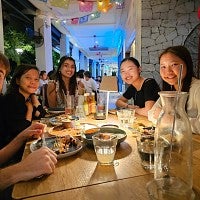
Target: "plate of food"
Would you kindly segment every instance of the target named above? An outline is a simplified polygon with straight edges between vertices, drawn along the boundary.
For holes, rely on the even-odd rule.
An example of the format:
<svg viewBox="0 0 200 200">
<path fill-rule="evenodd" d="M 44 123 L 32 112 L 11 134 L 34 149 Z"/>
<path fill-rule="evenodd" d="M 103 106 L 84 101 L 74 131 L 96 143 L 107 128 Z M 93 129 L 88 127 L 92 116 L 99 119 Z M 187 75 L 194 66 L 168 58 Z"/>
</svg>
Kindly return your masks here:
<svg viewBox="0 0 200 200">
<path fill-rule="evenodd" d="M 55 114 L 60 114 L 65 113 L 65 109 L 63 108 L 48 108 L 48 113 Z"/>
<path fill-rule="evenodd" d="M 61 125 L 58 125 L 49 129 L 48 133 L 51 135 L 56 136 L 61 136 L 70 135 L 74 137 L 80 137 L 81 133 L 86 130 L 94 128 L 97 128 L 98 126 L 94 124 L 86 123 L 80 123 L 77 121 L 73 121 L 68 120 L 64 121 L 63 121 Z"/>
<path fill-rule="evenodd" d="M 59 137 L 51 137 L 45 138 L 46 143 L 47 147 L 54 151 L 58 156 L 56 157 L 59 159 L 71 156 L 79 152 L 82 148 L 83 147 L 81 142 L 80 140 L 69 135 L 65 135 L 67 136 Z M 38 139 L 40 140 L 33 141 L 30 146 L 30 148 L 31 152 L 32 152 L 42 147 L 43 144 L 42 139 Z"/>
<path fill-rule="evenodd" d="M 55 126 L 62 125 L 63 122 L 68 121 L 74 120 L 78 120 L 78 117 L 70 115 L 66 115 L 64 114 L 62 115 L 56 116 L 49 119 L 49 121 L 51 124 L 51 125 Z"/>
</svg>

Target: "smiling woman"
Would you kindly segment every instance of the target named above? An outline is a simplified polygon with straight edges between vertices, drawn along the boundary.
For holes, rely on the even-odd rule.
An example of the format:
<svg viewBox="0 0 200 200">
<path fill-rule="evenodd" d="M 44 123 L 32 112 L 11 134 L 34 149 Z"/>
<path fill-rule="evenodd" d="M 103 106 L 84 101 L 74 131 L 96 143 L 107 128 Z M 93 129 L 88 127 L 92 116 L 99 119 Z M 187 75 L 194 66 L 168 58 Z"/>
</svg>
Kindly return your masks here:
<svg viewBox="0 0 200 200">
<path fill-rule="evenodd" d="M 130 108 L 135 109 L 135 113 L 142 115 L 147 116 L 148 112 L 152 107 L 156 101 L 159 97 L 158 93 L 160 89 L 158 85 L 154 79 L 150 78 L 145 79 L 145 78 L 140 75 L 141 71 L 141 67 L 139 63 L 135 58 L 131 57 L 129 58 L 125 58 L 121 63 L 121 68 L 120 70 L 123 81 L 130 85 L 126 91 L 116 102 L 116 106 L 123 108 Z M 129 105 L 128 102 L 129 98 L 134 100 L 134 105 Z"/>
<path fill-rule="evenodd" d="M 1 140 L 1 145 L 4 145 L 11 141 L 20 132 L 29 126 L 30 126 L 33 119 L 37 119 L 44 116 L 46 113 L 35 94 L 36 90 L 38 89 L 39 83 L 39 71 L 36 66 L 28 65 L 22 65 L 17 67 L 14 73 L 9 86 L 7 92 L 3 98 L 3 105 L 1 111 L 4 115 L 3 121 L 1 122 L 0 126 L 3 126 L 6 133 L 2 134 L 6 134 Z"/>
<path fill-rule="evenodd" d="M 82 82 L 77 83 L 76 76 L 76 68 L 75 61 L 72 57 L 64 56 L 63 56 L 60 60 L 55 76 L 55 81 L 48 84 L 47 91 L 47 95 L 49 106 L 50 107 L 64 108 L 65 106 L 65 95 L 69 94 L 70 95 L 83 94 L 84 90 L 84 86 Z"/>
</svg>

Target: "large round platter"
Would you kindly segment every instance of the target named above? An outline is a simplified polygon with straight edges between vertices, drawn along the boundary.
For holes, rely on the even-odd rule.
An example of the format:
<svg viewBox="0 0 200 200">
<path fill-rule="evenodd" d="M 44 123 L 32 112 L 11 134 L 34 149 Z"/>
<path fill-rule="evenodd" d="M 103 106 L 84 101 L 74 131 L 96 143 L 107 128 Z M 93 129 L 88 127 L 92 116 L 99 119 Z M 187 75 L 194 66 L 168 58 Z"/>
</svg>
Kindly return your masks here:
<svg viewBox="0 0 200 200">
<path fill-rule="evenodd" d="M 75 128 L 64 128 L 60 130 L 56 130 L 56 127 L 54 127 L 50 128 L 48 132 L 50 135 L 57 136 L 61 136 L 70 135 L 74 137 L 76 136 L 80 136 L 83 131 L 94 128 L 97 128 L 98 126 L 94 124 L 86 123 L 81 123 L 78 125 L 77 126 L 78 122 L 78 121 L 73 122 L 75 123 Z"/>
<path fill-rule="evenodd" d="M 76 139 L 76 142 L 77 146 L 71 145 L 73 146 L 70 146 L 67 150 L 67 152 L 63 153 L 59 153 L 55 151 L 54 146 L 55 142 L 57 141 L 56 137 L 48 137 L 50 138 L 45 138 L 46 143 L 47 147 L 49 147 L 51 149 L 55 152 L 56 152 L 58 156 L 56 157 L 59 159 L 71 156 L 79 152 L 82 148 L 82 144 L 80 140 L 78 139 Z M 30 145 L 30 149 L 32 153 L 34 151 L 41 148 L 42 146 L 42 140 L 40 139 L 35 141 L 33 141 Z"/>
<path fill-rule="evenodd" d="M 54 117 L 50 118 L 49 121 L 51 124 L 51 125 L 55 126 L 62 125 L 62 121 L 69 120 L 78 120 L 78 117 L 69 115 L 61 114 L 63 115 L 61 115 Z"/>
</svg>

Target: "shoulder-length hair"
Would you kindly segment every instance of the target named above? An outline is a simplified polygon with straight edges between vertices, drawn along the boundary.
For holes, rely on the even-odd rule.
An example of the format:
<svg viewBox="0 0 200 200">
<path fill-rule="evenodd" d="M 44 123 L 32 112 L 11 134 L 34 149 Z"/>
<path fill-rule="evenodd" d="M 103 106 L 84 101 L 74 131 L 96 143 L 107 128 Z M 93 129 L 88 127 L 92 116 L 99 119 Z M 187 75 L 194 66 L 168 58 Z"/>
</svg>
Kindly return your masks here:
<svg viewBox="0 0 200 200">
<path fill-rule="evenodd" d="M 75 61 L 72 57 L 64 56 L 60 59 L 60 60 L 55 76 L 55 80 L 59 82 L 59 91 L 60 95 L 64 98 L 63 95 L 63 90 L 66 95 L 67 93 L 68 91 L 71 96 L 72 95 L 75 95 L 76 87 L 77 89 L 76 73 L 76 68 Z M 62 73 L 61 75 L 60 68 L 61 68 L 63 64 L 66 60 L 69 60 L 74 62 L 75 67 L 75 71 L 74 75 L 70 78 L 69 85 L 69 92 L 68 90 L 67 92 L 67 87 L 66 89 L 65 84 L 62 78 Z"/>
<path fill-rule="evenodd" d="M 159 62 L 163 55 L 167 53 L 171 53 L 183 60 L 185 62 L 187 71 L 186 74 L 185 78 L 183 80 L 182 87 L 182 91 L 187 92 L 189 91 L 192 80 L 192 77 L 194 77 L 193 66 L 193 64 L 192 59 L 190 53 L 186 47 L 182 46 L 171 46 L 173 47 L 169 47 L 162 52 L 159 57 Z M 171 90 L 175 90 L 175 88 L 167 83 L 168 82 L 163 81 L 162 87 L 164 88 L 162 89 L 166 91 Z"/>
<path fill-rule="evenodd" d="M 7 94 L 11 93 L 15 93 L 19 91 L 19 85 L 17 84 L 17 80 L 21 80 L 20 79 L 22 76 L 24 74 L 30 70 L 33 69 L 37 71 L 38 71 L 38 78 L 39 76 L 39 69 L 34 65 L 30 65 L 22 64 L 24 65 L 19 65 L 15 70 L 9 85 L 8 88 L 7 92 L 6 92 Z"/>
</svg>

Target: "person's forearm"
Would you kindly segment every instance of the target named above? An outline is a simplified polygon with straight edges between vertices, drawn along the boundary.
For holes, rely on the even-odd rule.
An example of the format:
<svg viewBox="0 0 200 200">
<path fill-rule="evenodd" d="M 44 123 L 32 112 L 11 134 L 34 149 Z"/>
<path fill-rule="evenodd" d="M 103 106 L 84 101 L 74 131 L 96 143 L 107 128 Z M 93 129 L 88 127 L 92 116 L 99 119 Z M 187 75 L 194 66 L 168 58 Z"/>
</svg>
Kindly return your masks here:
<svg viewBox="0 0 200 200">
<path fill-rule="evenodd" d="M 20 166 L 18 165 L 20 164 L 16 164 L 11 166 L 10 166 L 3 169 L 0 169 L 0 190 L 3 190 L 8 187 L 22 180 L 23 180 L 23 174 Z"/>
<path fill-rule="evenodd" d="M 135 111 L 135 113 L 143 116 L 148 116 L 148 113 L 149 109 L 143 108 L 136 108 Z"/>
<path fill-rule="evenodd" d="M 23 145 L 26 140 L 26 139 L 22 137 L 19 134 L 18 136 L 14 138 L 11 142 L 2 149 L 0 151 L 0 164 L 4 163 L 10 159 L 20 148 Z"/>
<path fill-rule="evenodd" d="M 128 103 L 123 101 L 119 99 L 116 101 L 116 105 L 117 107 L 126 108 L 128 107 Z"/>
</svg>

